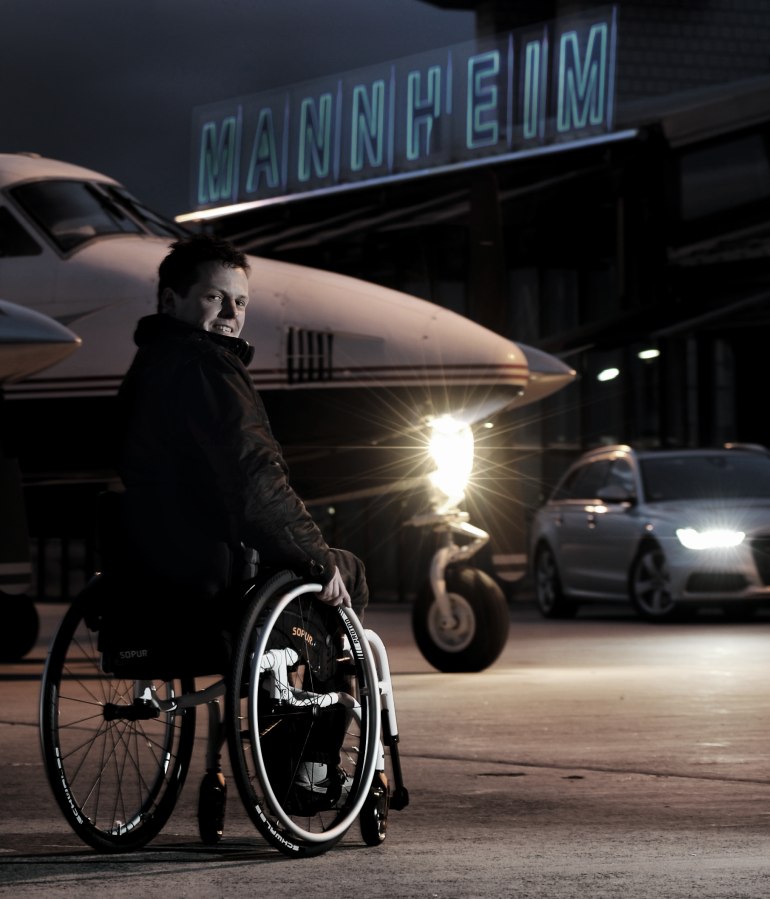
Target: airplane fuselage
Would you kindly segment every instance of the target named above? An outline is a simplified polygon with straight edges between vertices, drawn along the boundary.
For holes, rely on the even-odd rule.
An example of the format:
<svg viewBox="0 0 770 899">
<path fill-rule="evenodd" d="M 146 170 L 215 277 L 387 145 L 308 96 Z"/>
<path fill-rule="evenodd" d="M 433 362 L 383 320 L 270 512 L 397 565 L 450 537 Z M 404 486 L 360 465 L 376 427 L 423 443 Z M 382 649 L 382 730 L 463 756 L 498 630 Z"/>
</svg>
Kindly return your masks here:
<svg viewBox="0 0 770 899">
<path fill-rule="evenodd" d="M 570 382 L 575 373 L 557 359 L 504 338 L 448 310 L 412 296 L 346 276 L 250 256 L 250 301 L 242 336 L 256 348 L 250 371 L 291 468 L 293 483 L 305 498 L 339 498 L 404 487 L 425 475 L 428 422 L 447 414 L 473 426 L 514 405 L 534 402 Z M 117 389 L 134 355 L 133 333 L 139 318 L 156 312 L 157 266 L 181 231 L 157 216 L 105 175 L 51 160 L 0 153 L 0 237 L 4 242 L 0 267 L 0 299 L 34 310 L 69 328 L 82 341 L 78 350 L 45 370 L 4 385 L 6 433 L 10 433 L 28 486 L 100 484 L 114 477 L 115 448 L 111 421 Z M 32 516 L 50 514 L 53 505 L 33 500 Z"/>
<path fill-rule="evenodd" d="M 294 465 L 308 459 L 317 478 L 319 455 L 351 453 L 418 437 L 429 419 L 449 413 L 472 425 L 517 402 L 530 402 L 567 382 L 573 373 L 552 357 L 542 357 L 532 371 L 523 348 L 452 312 L 425 301 L 357 279 L 280 262 L 250 257 L 250 303 L 242 336 L 256 348 L 251 375 L 266 404 L 277 436 Z M 0 274 L 0 297 L 41 312 L 72 329 L 83 342 L 79 351 L 53 367 L 5 389 L 18 427 L 21 459 L 32 477 L 80 476 L 109 466 L 110 404 L 136 350 L 132 338 L 137 319 L 155 312 L 157 267 L 177 234 L 176 227 L 152 215 L 109 177 L 49 160 L 0 155 L 0 214 L 22 234 L 15 240 L 16 252 L 5 253 Z M 398 479 L 413 470 L 413 465 L 398 472 L 389 467 L 378 480 Z M 296 471 L 306 490 L 316 493 L 312 481 Z M 51 452 L 50 435 L 56 434 L 56 453 Z"/>
</svg>

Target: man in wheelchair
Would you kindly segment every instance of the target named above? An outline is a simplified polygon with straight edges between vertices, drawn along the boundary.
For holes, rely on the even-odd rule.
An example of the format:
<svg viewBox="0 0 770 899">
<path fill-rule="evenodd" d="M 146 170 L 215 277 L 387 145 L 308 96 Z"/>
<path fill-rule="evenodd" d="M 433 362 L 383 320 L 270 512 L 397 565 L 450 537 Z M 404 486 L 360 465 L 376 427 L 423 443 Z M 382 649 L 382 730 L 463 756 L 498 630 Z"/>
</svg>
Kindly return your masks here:
<svg viewBox="0 0 770 899">
<path fill-rule="evenodd" d="M 140 320 L 134 338 L 139 349 L 119 391 L 120 473 L 125 489 L 125 525 L 129 538 L 147 567 L 168 579 L 214 596 L 242 576 L 243 546 L 257 549 L 262 565 L 292 568 L 325 584 L 321 598 L 333 605 L 352 603 L 359 612 L 366 605 L 368 593 L 362 562 L 347 551 L 330 548 L 288 480 L 288 469 L 247 369 L 254 351 L 240 336 L 249 300 L 248 260 L 228 243 L 195 235 L 175 243 L 159 267 L 158 312 Z"/>
<path fill-rule="evenodd" d="M 239 609 L 228 609 L 222 598 L 237 594 L 231 589 L 252 574 L 257 556 L 260 568 L 289 568 L 324 585 L 319 597 L 330 606 L 350 605 L 360 616 L 369 597 L 363 563 L 350 552 L 329 547 L 315 522 L 289 483 L 287 467 L 248 369 L 254 350 L 240 336 L 249 301 L 249 267 L 246 257 L 229 244 L 201 235 L 174 242 L 159 268 L 157 313 L 141 319 L 134 335 L 138 351 L 120 389 L 118 401 L 119 470 L 125 491 L 121 499 L 121 529 L 126 542 L 125 555 L 139 565 L 144 583 L 174 586 L 174 594 L 189 604 L 190 616 L 203 624 L 196 632 L 215 635 L 236 618 Z M 304 770 L 309 783 L 325 782 L 324 790 L 344 789 L 344 778 L 326 747 L 309 752 Z M 222 816 L 224 811 L 224 781 L 219 770 L 213 773 L 221 787 Z M 162 603 L 161 590 L 146 599 L 157 608 Z"/>
</svg>

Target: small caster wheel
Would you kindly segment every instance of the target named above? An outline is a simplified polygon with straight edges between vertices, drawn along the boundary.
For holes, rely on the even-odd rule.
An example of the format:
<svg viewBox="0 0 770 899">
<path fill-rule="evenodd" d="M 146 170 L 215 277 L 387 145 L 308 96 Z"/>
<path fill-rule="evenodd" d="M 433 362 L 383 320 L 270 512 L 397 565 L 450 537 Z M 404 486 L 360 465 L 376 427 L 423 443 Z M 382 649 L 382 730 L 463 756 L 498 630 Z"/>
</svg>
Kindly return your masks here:
<svg viewBox="0 0 770 899">
<path fill-rule="evenodd" d="M 198 812 L 199 833 L 203 843 L 209 845 L 216 845 L 222 838 L 223 834 L 226 805 L 227 785 L 221 770 L 209 770 L 204 776 L 200 786 Z"/>
<path fill-rule="evenodd" d="M 389 804 L 389 790 L 386 775 L 382 772 L 377 772 L 372 783 L 369 793 L 363 805 L 360 815 L 360 823 L 361 833 L 365 843 L 370 846 L 379 846 L 385 839 L 386 835 Z"/>
</svg>

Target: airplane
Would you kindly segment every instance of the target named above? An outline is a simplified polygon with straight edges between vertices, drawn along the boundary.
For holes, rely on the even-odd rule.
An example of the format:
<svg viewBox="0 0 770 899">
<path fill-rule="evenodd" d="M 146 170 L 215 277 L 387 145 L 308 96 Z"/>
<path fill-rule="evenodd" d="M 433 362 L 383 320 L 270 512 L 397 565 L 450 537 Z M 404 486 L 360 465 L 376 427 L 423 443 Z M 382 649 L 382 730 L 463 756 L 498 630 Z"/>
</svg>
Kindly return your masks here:
<svg viewBox="0 0 770 899">
<path fill-rule="evenodd" d="M 423 484 L 433 465 L 429 451 L 432 432 L 465 440 L 471 428 L 514 406 L 535 402 L 572 382 L 575 372 L 555 357 L 506 339 L 449 310 L 409 295 L 347 276 L 263 258 L 250 257 L 250 303 L 242 336 L 256 348 L 251 373 L 292 472 L 292 483 L 308 504 L 404 489 Z M 68 487 L 114 481 L 111 411 L 113 398 L 136 350 L 132 338 L 138 318 L 155 312 L 157 267 L 173 241 L 186 233 L 133 197 L 123 185 L 102 173 L 32 154 L 0 154 L 0 298 L 47 316 L 73 331 L 81 341 L 80 349 L 50 368 L 4 386 L 6 426 L 14 431 L 28 495 L 35 496 L 36 517 L 62 518 L 62 503 L 73 503 Z M 482 543 L 458 508 L 458 497 L 444 498 L 421 524 Z M 425 626 L 429 636 L 456 623 L 443 577 L 454 558 L 448 549 L 430 582 L 445 601 Z M 452 645 L 438 653 L 440 664 L 466 665 L 466 653 Z M 482 600 L 492 587 L 478 587 Z"/>
</svg>

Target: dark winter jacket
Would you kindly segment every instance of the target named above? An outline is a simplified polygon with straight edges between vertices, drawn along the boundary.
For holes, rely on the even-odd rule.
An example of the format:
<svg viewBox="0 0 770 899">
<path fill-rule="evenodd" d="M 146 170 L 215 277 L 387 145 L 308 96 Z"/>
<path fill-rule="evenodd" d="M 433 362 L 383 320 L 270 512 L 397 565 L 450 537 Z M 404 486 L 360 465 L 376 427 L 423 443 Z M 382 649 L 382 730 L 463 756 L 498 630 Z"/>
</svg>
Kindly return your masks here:
<svg viewBox="0 0 770 899">
<path fill-rule="evenodd" d="M 142 562 L 163 576 L 214 593 L 241 574 L 233 569 L 241 544 L 258 549 L 262 563 L 294 568 L 328 582 L 335 568 L 331 552 L 305 507 L 288 483 L 288 472 L 279 446 L 273 436 L 263 404 L 246 369 L 254 352 L 245 341 L 197 329 L 161 313 L 141 319 L 134 337 L 139 349 L 120 389 L 118 406 L 122 439 L 119 469 L 126 491 L 124 506 L 129 540 Z"/>
</svg>

